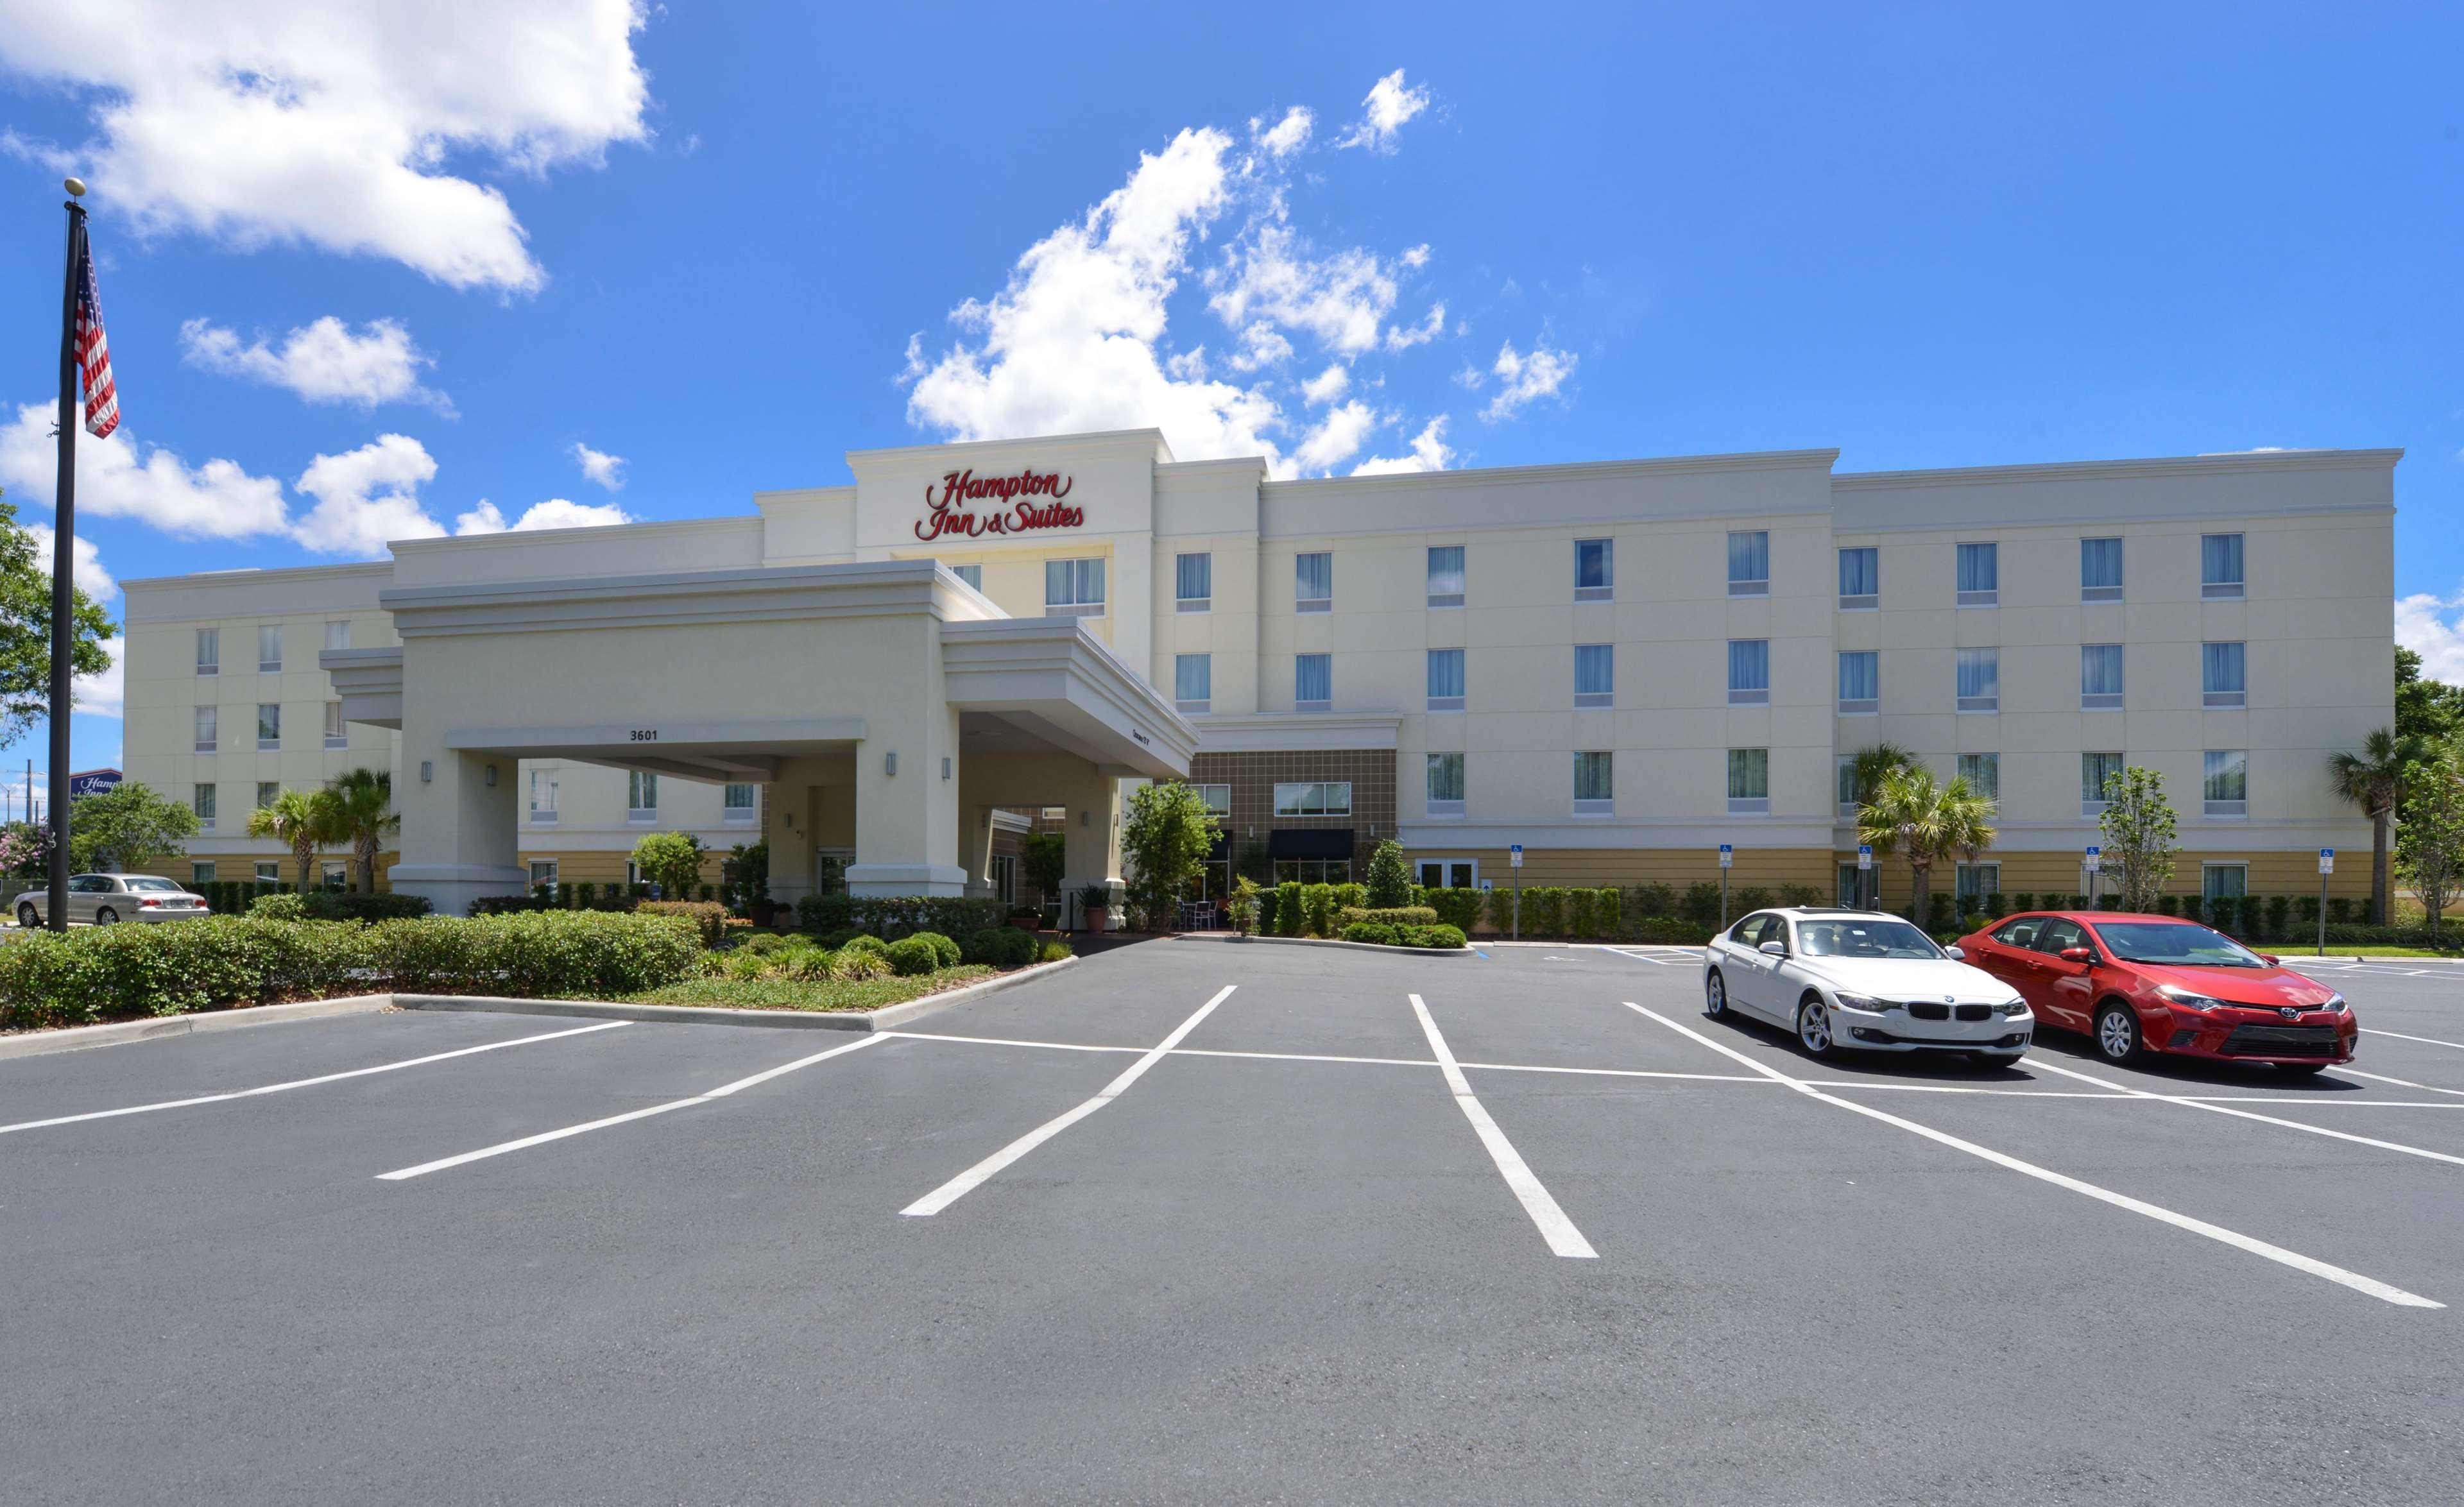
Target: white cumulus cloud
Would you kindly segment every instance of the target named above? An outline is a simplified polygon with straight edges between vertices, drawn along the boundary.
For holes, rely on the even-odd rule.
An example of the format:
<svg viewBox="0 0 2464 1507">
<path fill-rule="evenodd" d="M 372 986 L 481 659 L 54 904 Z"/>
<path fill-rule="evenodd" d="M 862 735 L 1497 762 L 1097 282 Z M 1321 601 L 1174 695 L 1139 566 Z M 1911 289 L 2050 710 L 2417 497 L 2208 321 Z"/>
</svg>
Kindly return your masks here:
<svg viewBox="0 0 2464 1507">
<path fill-rule="evenodd" d="M 436 475 L 437 464 L 417 439 L 387 432 L 366 446 L 337 455 L 318 454 L 295 483 L 299 491 L 319 500 L 292 532 L 298 543 L 315 552 L 370 557 L 381 555 L 389 540 L 439 536 L 444 531 L 422 508 L 417 490 Z"/>
<path fill-rule="evenodd" d="M 101 641 L 101 646 L 112 662 L 106 670 L 91 675 L 78 674 L 73 677 L 72 702 L 75 712 L 119 719 L 123 715 L 125 635 Z"/>
<path fill-rule="evenodd" d="M 476 166 L 537 175 L 556 166 L 598 164 L 610 144 L 644 141 L 647 82 L 631 46 L 648 14 L 638 0 L 189 0 L 172 6 L 142 0 L 11 1 L 0 28 L 0 64 L 22 76 L 64 86 L 89 102 L 96 138 L 73 149 L 105 203 L 151 230 L 193 231 L 240 247 L 288 243 L 395 260 L 451 287 L 534 291 L 545 277 L 502 190 L 464 175 Z M 20 143 L 27 152 L 61 151 L 41 143 Z"/>
<path fill-rule="evenodd" d="M 571 453 L 585 478 L 611 491 L 621 489 L 625 483 L 626 458 L 597 450 L 583 443 L 577 442 L 571 448 Z"/>
<path fill-rule="evenodd" d="M 385 318 L 370 321 L 356 334 L 341 320 L 328 315 L 291 331 L 277 346 L 261 337 L 247 342 L 234 331 L 197 317 L 182 323 L 180 335 L 184 357 L 189 363 L 221 374 L 241 377 L 286 388 L 310 403 L 355 404 L 364 412 L 381 404 L 406 402 L 426 404 L 450 417 L 453 411 L 450 397 L 420 384 L 420 370 L 434 363 L 415 343 L 401 321 Z"/>
<path fill-rule="evenodd" d="M 1305 107 L 1293 106 L 1273 126 L 1263 128 L 1263 120 L 1255 119 L 1250 122 L 1254 141 L 1261 149 L 1272 157 L 1280 158 L 1289 156 L 1307 144 L 1314 126 L 1314 113 Z"/>
<path fill-rule="evenodd" d="M 1397 149 L 1396 139 L 1400 127 L 1426 110 L 1432 100 L 1426 86 L 1407 87 L 1403 82 L 1404 71 L 1399 69 L 1378 79 L 1363 100 L 1365 115 L 1334 142 L 1338 148 L 1363 146 L 1377 152 L 1390 153 Z"/>
<path fill-rule="evenodd" d="M 1455 454 L 1443 440 L 1448 419 L 1441 414 L 1432 419 L 1412 441 L 1409 454 L 1399 457 L 1373 456 L 1354 468 L 1352 475 L 1394 474 L 1444 470 L 1451 462 Z"/>
<path fill-rule="evenodd" d="M 1354 247 L 1318 256 L 1303 235 L 1269 218 L 1257 226 L 1227 252 L 1223 266 L 1209 273 L 1210 306 L 1228 327 L 1254 326 L 1258 320 L 1309 333 L 1327 348 L 1350 355 L 1369 350 L 1379 343 L 1382 323 L 1395 305 L 1399 291 L 1394 273 L 1376 254 Z"/>
<path fill-rule="evenodd" d="M 1350 389 L 1351 380 L 1348 368 L 1338 362 L 1331 364 L 1316 376 L 1304 382 L 1300 387 L 1307 402 L 1313 405 L 1326 404 L 1343 396 Z"/>
<path fill-rule="evenodd" d="M 2464 586 L 2453 596 L 2443 598 L 2433 593 L 2415 593 L 2395 600 L 2393 622 L 2395 642 L 2421 654 L 2424 677 L 2453 684 L 2464 683 Z"/>
<path fill-rule="evenodd" d="M 125 424 L 103 441 L 80 433 L 77 449 L 77 509 L 83 515 L 130 517 L 179 536 L 232 539 L 281 533 L 287 524 L 281 484 L 274 478 L 252 476 L 233 461 L 215 458 L 192 469 L 166 447 L 142 447 L 131 426 Z M 55 491 L 56 459 L 53 404 L 32 404 L 19 406 L 15 421 L 0 431 L 0 482 L 18 497 L 49 507 Z"/>
<path fill-rule="evenodd" d="M 1504 343 L 1490 372 L 1501 381 L 1501 387 L 1483 411 L 1483 418 L 1494 422 L 1507 419 L 1537 399 L 1555 396 L 1573 373 L 1577 360 L 1573 355 L 1549 346 L 1544 339 L 1536 342 L 1529 355 L 1519 354 L 1509 340 Z"/>
<path fill-rule="evenodd" d="M 1330 410 L 1316 428 L 1309 432 L 1296 452 L 1295 461 L 1304 470 L 1323 472 L 1354 455 L 1380 422 L 1373 409 L 1356 399 Z"/>
<path fill-rule="evenodd" d="M 98 549 L 91 539 L 80 536 L 74 539 L 72 571 L 75 585 L 96 602 L 102 602 L 119 594 L 117 582 L 100 562 Z M 48 578 L 57 533 L 48 524 L 28 522 L 20 525 L 32 539 L 37 567 Z"/>
<path fill-rule="evenodd" d="M 457 515 L 453 532 L 457 536 L 620 525 L 635 521 L 618 506 L 579 504 L 561 498 L 552 498 L 534 505 L 509 525 L 495 504 L 483 498 L 474 509 Z"/>
</svg>

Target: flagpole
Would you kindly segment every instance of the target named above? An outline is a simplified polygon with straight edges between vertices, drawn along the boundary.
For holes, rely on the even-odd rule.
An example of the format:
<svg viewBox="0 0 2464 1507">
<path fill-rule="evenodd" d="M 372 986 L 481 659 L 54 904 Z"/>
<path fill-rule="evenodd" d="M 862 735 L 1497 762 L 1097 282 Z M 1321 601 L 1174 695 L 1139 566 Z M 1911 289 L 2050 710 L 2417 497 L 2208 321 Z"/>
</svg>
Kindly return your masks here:
<svg viewBox="0 0 2464 1507">
<path fill-rule="evenodd" d="M 75 628 L 74 593 L 76 435 L 78 426 L 77 384 L 77 350 L 76 337 L 79 275 L 85 245 L 82 182 L 71 177 L 66 183 L 67 250 L 60 344 L 50 677 L 49 756 L 50 850 L 45 912 L 51 930 L 67 930 L 70 851 L 68 827 Z"/>
</svg>

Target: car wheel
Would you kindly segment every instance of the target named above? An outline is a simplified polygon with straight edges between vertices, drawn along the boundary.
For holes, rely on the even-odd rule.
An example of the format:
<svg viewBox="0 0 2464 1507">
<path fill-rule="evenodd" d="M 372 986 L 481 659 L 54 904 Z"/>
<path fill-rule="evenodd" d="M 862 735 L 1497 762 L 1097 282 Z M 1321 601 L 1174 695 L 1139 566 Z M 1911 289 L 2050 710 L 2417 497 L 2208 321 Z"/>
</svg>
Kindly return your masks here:
<svg viewBox="0 0 2464 1507">
<path fill-rule="evenodd" d="M 1827 1007 L 1818 995 L 1808 995 L 1800 1004 L 1796 1017 L 1796 1033 L 1799 1043 L 1808 1056 L 1817 1059 L 1826 1059 L 1832 1055 L 1836 1046 Z"/>
<path fill-rule="evenodd" d="M 1727 1016 L 1728 1007 L 1725 990 L 1725 982 L 1722 974 L 1715 971 L 1706 975 L 1705 990 L 1705 1014 L 1708 1018 L 1718 1019 Z"/>
<path fill-rule="evenodd" d="M 121 920 L 115 909 L 107 906 L 98 910 L 95 921 L 96 925 L 99 926 L 116 924 Z"/>
<path fill-rule="evenodd" d="M 2138 1061 L 2145 1053 L 2139 1022 L 2134 1012 L 2126 1005 L 2117 1001 L 2108 1001 L 2096 1016 L 2094 1037 L 2101 1056 L 2109 1063 L 2126 1065 Z"/>
<path fill-rule="evenodd" d="M 19 905 L 17 908 L 17 921 L 22 928 L 30 929 L 38 928 L 41 925 L 40 917 L 34 906 L 30 902 Z"/>
<path fill-rule="evenodd" d="M 2278 1074 L 2291 1078 L 2308 1078 L 2322 1072 L 2329 1064 L 2325 1062 L 2279 1062 L 2272 1065 Z"/>
</svg>

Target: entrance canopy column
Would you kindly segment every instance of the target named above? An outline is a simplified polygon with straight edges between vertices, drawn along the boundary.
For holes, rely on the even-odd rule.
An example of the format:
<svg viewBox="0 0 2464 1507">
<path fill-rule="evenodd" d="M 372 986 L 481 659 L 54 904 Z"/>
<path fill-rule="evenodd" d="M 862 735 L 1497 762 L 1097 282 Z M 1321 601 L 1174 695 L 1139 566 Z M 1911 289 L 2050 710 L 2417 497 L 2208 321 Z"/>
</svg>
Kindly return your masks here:
<svg viewBox="0 0 2464 1507">
<path fill-rule="evenodd" d="M 425 897 L 439 915 L 464 915 L 474 899 L 526 893 L 529 877 L 519 861 L 516 758 L 420 745 L 406 737 L 403 777 L 396 782 L 395 798 L 403 817 L 400 859 L 387 876 L 394 891 Z"/>
</svg>

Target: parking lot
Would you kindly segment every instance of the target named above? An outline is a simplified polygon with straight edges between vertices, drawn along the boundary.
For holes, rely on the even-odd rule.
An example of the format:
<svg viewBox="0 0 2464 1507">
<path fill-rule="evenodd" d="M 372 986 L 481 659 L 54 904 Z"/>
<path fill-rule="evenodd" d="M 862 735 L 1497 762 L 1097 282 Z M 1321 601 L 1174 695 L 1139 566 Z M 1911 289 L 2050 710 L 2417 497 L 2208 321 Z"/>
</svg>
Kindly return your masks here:
<svg viewBox="0 0 2464 1507">
<path fill-rule="evenodd" d="M 1894 1060 L 1815 1065 L 1774 1031 L 1702 1017 L 1695 957 L 1672 949 L 1514 948 L 1443 960 L 1193 940 L 1137 945 L 881 1036 L 393 1012 L 0 1062 L 0 1406 L 10 1423 L 0 1501 L 1586 1500 L 1677 1502 L 2429 1502 L 2464 1496 L 2464 969 L 2326 964 L 2365 1029 L 2358 1062 L 2299 1082 L 2235 1067 L 2110 1069 L 2057 1034 L 2011 1072 Z"/>
</svg>

